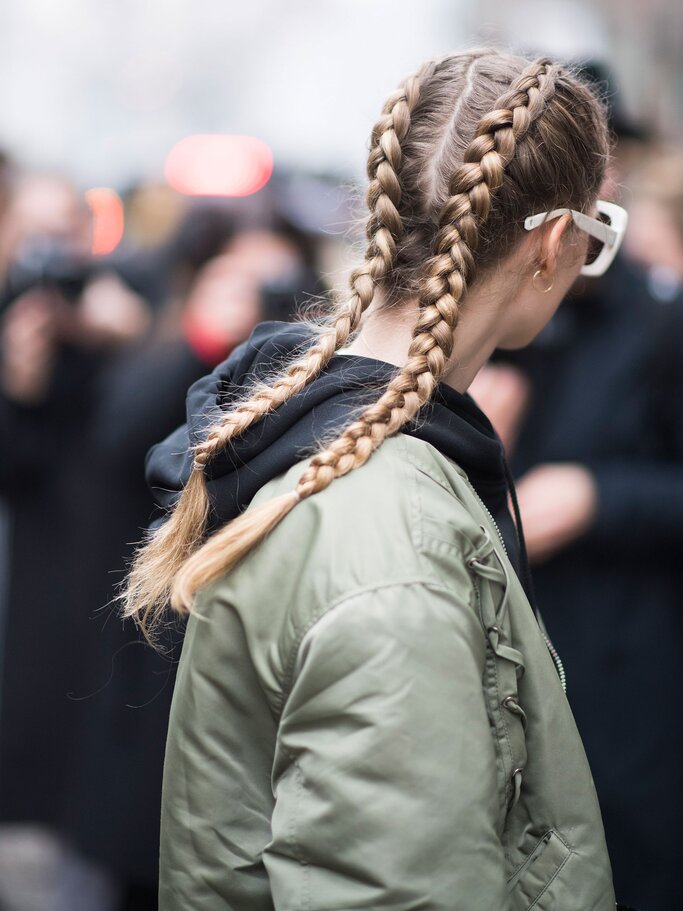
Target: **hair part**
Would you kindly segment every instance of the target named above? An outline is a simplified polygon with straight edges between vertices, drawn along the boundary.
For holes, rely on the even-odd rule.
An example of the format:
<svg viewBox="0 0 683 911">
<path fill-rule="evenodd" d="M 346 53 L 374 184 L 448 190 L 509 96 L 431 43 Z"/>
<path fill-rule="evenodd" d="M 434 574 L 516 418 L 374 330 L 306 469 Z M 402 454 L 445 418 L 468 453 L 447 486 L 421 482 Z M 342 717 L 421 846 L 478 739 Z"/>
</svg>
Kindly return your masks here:
<svg viewBox="0 0 683 911">
<path fill-rule="evenodd" d="M 507 256 L 524 235 L 522 221 L 529 212 L 564 207 L 584 209 L 593 204 L 604 176 L 609 146 L 604 106 L 590 87 L 575 74 L 544 57 L 532 62 L 497 50 L 479 49 L 428 62 L 389 97 L 371 135 L 368 172 L 366 252 L 363 264 L 351 272 L 349 297 L 337 304 L 328 324 L 308 351 L 297 359 L 271 385 L 263 385 L 221 416 L 196 448 L 193 474 L 168 520 L 137 553 L 123 597 L 125 614 L 136 617 L 149 637 L 169 601 L 180 613 L 190 609 L 196 591 L 233 568 L 301 501 L 325 489 L 332 481 L 363 465 L 384 441 L 414 419 L 433 394 L 451 354 L 461 301 L 477 277 Z M 366 408 L 343 432 L 314 455 L 292 492 L 250 509 L 204 541 L 209 510 L 204 474 L 205 465 L 233 439 L 310 383 L 358 328 L 379 287 L 389 302 L 416 295 L 419 313 L 407 359 L 375 403 Z"/>
</svg>

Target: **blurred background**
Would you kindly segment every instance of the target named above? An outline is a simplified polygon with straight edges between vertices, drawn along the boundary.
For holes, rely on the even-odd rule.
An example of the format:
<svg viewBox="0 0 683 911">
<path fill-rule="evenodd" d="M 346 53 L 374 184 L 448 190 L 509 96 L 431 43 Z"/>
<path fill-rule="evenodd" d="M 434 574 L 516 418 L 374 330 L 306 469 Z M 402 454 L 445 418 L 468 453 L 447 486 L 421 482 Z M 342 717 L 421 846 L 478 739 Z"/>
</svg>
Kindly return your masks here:
<svg viewBox="0 0 683 911">
<path fill-rule="evenodd" d="M 583 280 L 529 351 L 495 358 L 471 389 L 504 438 L 516 477 L 542 611 L 569 672 L 569 696 L 590 758 L 604 813 L 619 899 L 650 911 L 672 911 L 682 904 L 676 881 L 681 810 L 680 663 L 683 519 L 683 57 L 683 5 L 677 0 L 478 0 L 302 0 L 217 3 L 212 0 L 59 0 L 6 0 L 0 8 L 0 911 L 118 911 L 156 908 L 156 863 L 164 738 L 182 627 L 169 627 L 162 654 L 152 652 L 110 606 L 118 583 L 153 510 L 143 477 L 146 451 L 183 421 L 186 388 L 227 356 L 262 319 L 292 319 L 301 308 L 317 311 L 328 288 L 342 288 L 349 265 L 358 257 L 368 135 L 386 97 L 423 59 L 456 49 L 488 43 L 581 64 L 609 99 L 615 149 L 608 192 L 631 212 L 623 253 L 605 280 Z M 599 492 L 599 510 L 589 529 L 569 530 L 567 465 L 590 474 Z"/>
<path fill-rule="evenodd" d="M 219 4 L 206 0 L 170 0 L 141 3 L 123 0 L 114 7 L 102 2 L 31 0 L 20 3 L 8 0 L 0 11 L 2 110 L 5 144 L 32 165 L 59 167 L 85 187 L 104 183 L 120 189 L 143 180 L 160 180 L 167 151 L 185 134 L 223 132 L 253 135 L 268 143 L 281 167 L 357 176 L 362 173 L 367 132 L 384 99 L 402 77 L 428 57 L 474 41 L 547 49 L 566 58 L 595 57 L 611 63 L 628 113 L 669 136 L 679 135 L 682 127 L 680 43 L 683 14 L 679 2 L 620 0 L 506 3 L 502 0 L 426 0 L 418 5 L 401 0 L 329 0 L 323 2 L 256 0 L 248 4 Z"/>
</svg>

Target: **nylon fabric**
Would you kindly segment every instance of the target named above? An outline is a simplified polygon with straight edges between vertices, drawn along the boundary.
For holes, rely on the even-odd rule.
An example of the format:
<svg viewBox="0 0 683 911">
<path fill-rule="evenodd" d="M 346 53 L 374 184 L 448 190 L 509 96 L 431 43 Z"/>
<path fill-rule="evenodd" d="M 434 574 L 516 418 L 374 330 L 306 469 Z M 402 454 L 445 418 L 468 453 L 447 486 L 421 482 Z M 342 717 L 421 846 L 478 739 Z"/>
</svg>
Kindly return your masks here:
<svg viewBox="0 0 683 911">
<path fill-rule="evenodd" d="M 579 735 L 532 608 L 487 515 L 462 468 L 425 441 L 401 433 L 387 441 L 365 465 L 299 504 L 235 570 L 203 592 L 188 627 L 174 698 L 165 769 L 162 820 L 160 908 L 164 911 L 343 911 L 530 911 L 615 911 L 615 900 L 597 799 Z M 253 505 L 293 490 L 305 461 L 263 487 Z"/>
</svg>

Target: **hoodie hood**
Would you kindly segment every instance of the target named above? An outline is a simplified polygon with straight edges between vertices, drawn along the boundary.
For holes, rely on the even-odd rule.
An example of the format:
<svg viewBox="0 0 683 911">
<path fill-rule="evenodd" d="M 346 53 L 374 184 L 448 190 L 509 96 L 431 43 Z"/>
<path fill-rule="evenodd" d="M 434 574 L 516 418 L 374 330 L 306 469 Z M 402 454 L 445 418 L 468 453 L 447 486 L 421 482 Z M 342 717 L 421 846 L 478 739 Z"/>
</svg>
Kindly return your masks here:
<svg viewBox="0 0 683 911">
<path fill-rule="evenodd" d="M 360 409 L 376 400 L 398 369 L 393 365 L 372 358 L 336 354 L 324 372 L 302 391 L 237 438 L 207 466 L 206 475 L 214 529 L 230 521 L 248 505 L 259 488 L 319 448 L 321 441 L 336 436 L 356 417 Z M 173 504 L 189 477 L 192 465 L 191 447 L 204 439 L 208 428 L 219 416 L 223 407 L 239 399 L 252 383 L 276 375 L 285 363 L 308 348 L 315 338 L 307 324 L 270 323 L 259 324 L 253 335 L 210 374 L 192 385 L 187 397 L 187 423 L 150 451 L 147 458 L 147 479 L 158 505 L 165 510 Z M 465 470 L 470 481 L 502 530 L 510 556 L 516 556 L 517 541 L 507 504 L 508 486 L 503 446 L 488 419 L 469 395 L 464 395 L 440 383 L 432 400 L 416 420 L 401 431 L 426 441 Z"/>
</svg>

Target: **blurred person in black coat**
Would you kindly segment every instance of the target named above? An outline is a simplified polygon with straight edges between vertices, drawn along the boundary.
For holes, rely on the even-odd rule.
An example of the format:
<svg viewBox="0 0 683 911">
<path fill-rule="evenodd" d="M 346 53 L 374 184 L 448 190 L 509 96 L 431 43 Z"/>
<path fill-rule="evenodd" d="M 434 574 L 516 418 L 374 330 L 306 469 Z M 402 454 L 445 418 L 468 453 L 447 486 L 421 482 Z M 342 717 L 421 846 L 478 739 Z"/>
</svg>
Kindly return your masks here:
<svg viewBox="0 0 683 911">
<path fill-rule="evenodd" d="M 100 378 L 99 404 L 91 419 L 89 433 L 90 457 L 94 466 L 90 503 L 97 503 L 98 520 L 107 517 L 106 546 L 95 535 L 83 550 L 90 578 L 87 600 L 97 631 L 97 654 L 89 680 L 77 695 L 87 709 L 90 721 L 83 727 L 70 791 L 75 797 L 67 817 L 75 843 L 128 884 L 131 908 L 155 908 L 159 831 L 161 777 L 167 722 L 183 625 L 169 629 L 160 655 L 146 645 L 130 622 L 122 623 L 109 603 L 148 521 L 153 505 L 144 478 L 144 461 L 148 448 L 183 422 L 187 388 L 225 357 L 269 313 L 275 287 L 288 289 L 281 302 L 281 316 L 291 316 L 295 288 L 300 291 L 301 261 L 297 249 L 275 232 L 267 229 L 236 230 L 215 256 L 197 264 L 185 301 L 173 300 L 160 318 L 160 336 L 121 356 Z M 177 313 L 177 321 L 169 320 L 169 311 Z"/>
<path fill-rule="evenodd" d="M 623 251 L 603 279 L 581 279 L 536 341 L 523 352 L 498 352 L 469 389 L 496 425 L 511 459 L 539 606 L 567 671 L 567 693 L 584 742 L 599 795 L 617 892 L 643 911 L 670 911 L 681 906 L 679 878 L 679 821 L 683 813 L 683 734 L 678 718 L 682 689 L 678 672 L 683 641 L 683 564 L 678 556 L 683 540 L 683 155 L 654 153 L 653 137 L 625 116 L 611 73 L 599 63 L 588 65 L 585 73 L 607 89 L 615 145 L 602 198 L 621 198 L 630 215 Z"/>
<path fill-rule="evenodd" d="M 85 873 L 67 895 L 58 881 L 46 884 L 45 910 L 72 905 L 77 888 L 89 911 L 126 902 L 132 907 L 155 908 L 160 788 L 165 732 L 175 669 L 173 648 L 181 633 L 169 633 L 168 654 L 158 655 L 142 644 L 133 625 L 120 623 L 110 603 L 132 549 L 148 521 L 151 506 L 142 468 L 147 448 L 182 422 L 186 389 L 244 338 L 274 301 L 281 304 L 294 286 L 301 290 L 301 256 L 289 239 L 264 229 L 236 233 L 234 226 L 209 244 L 207 256 L 193 261 L 186 294 L 176 293 L 158 316 L 153 334 L 145 334 L 149 317 L 145 303 L 114 276 L 101 274 L 75 300 L 65 301 L 57 288 L 33 288 L 11 302 L 0 324 L 0 491 L 12 514 L 12 563 L 2 679 L 0 722 L 0 823 L 38 824 L 65 841 L 70 853 L 57 855 L 57 867 L 88 857 L 99 875 L 98 898 L 85 899 Z M 29 182 L 24 189 L 39 202 L 41 237 L 49 220 L 79 245 L 87 235 L 81 209 L 72 225 L 73 190 L 68 189 L 69 205 L 46 221 L 47 184 L 36 197 Z M 0 891 L 20 866 L 2 868 Z M 9 236 L 32 234 L 13 222 Z M 0 244 L 10 261 L 12 243 Z"/>
<path fill-rule="evenodd" d="M 633 219 L 625 240 L 625 250 L 629 258 L 640 265 L 646 274 L 648 286 L 653 296 L 662 301 L 672 300 L 683 291 L 683 153 L 680 149 L 663 146 L 650 151 L 634 170 L 629 182 L 633 189 L 633 198 L 630 204 Z"/>
<path fill-rule="evenodd" d="M 69 787 L 81 731 L 87 720 L 86 704 L 73 699 L 88 686 L 98 642 L 94 624 L 89 619 L 90 548 L 107 537 L 108 523 L 98 521 L 92 478 L 100 468 L 93 462 L 89 420 L 98 406 L 100 375 L 117 357 L 146 332 L 150 319 L 147 306 L 112 273 L 90 257 L 90 220 L 82 200 L 66 180 L 52 175 L 23 176 L 13 189 L 0 234 L 0 262 L 3 271 L 2 314 L 0 333 L 0 493 L 10 518 L 9 565 L 0 690 L 0 821 L 2 825 L 0 888 L 10 890 L 12 905 L 21 908 L 21 872 L 46 907 L 51 890 L 48 857 L 105 896 L 107 884 L 73 854 L 62 851 L 66 815 L 74 799 Z M 29 883 L 21 861 L 27 850 L 39 884 Z"/>
<path fill-rule="evenodd" d="M 646 911 L 668 911 L 680 905 L 679 832 L 683 808 L 683 733 L 678 721 L 682 691 L 679 672 L 683 635 L 683 564 L 679 556 L 683 540 L 683 299 L 679 296 L 655 297 L 644 273 L 621 256 L 604 279 L 593 281 L 567 299 L 545 331 L 525 353 L 501 352 L 470 389 L 497 426 L 510 453 L 539 606 L 567 670 L 568 696 L 586 748 L 601 804 L 617 891 Z"/>
</svg>

